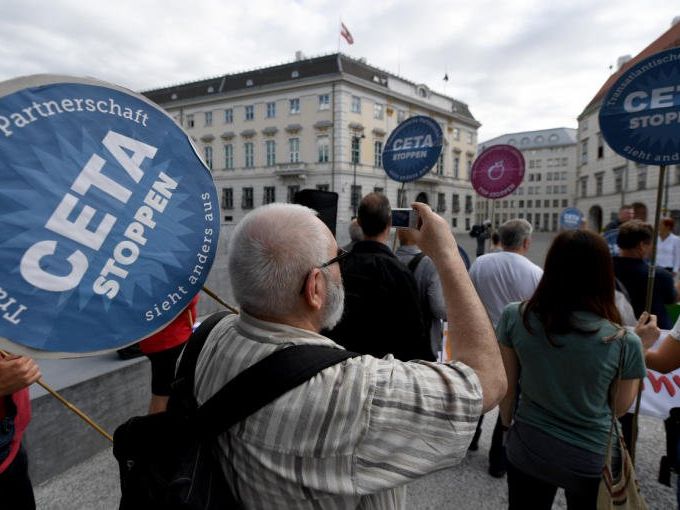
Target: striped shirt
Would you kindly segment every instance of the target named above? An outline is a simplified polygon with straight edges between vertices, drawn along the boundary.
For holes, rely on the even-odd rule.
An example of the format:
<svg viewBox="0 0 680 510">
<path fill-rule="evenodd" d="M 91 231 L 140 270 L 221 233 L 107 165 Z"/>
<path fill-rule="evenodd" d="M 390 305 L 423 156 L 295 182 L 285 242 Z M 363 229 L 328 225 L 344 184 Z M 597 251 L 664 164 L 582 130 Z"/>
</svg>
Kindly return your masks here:
<svg viewBox="0 0 680 510">
<path fill-rule="evenodd" d="M 290 391 L 219 436 L 219 459 L 231 488 L 247 509 L 391 509 L 404 507 L 405 493 L 404 485 L 428 473 L 452 466 L 463 458 L 474 433 L 482 405 L 482 391 L 478 378 L 472 369 L 461 363 L 440 364 L 422 361 L 400 362 L 389 355 L 382 359 L 365 356 L 353 358 L 324 370 L 302 385 Z M 290 326 L 261 321 L 244 313 L 226 317 L 212 331 L 198 360 L 195 391 L 198 402 L 204 402 L 241 371 L 278 349 L 297 344 L 311 344 L 342 348 L 324 336 Z"/>
</svg>

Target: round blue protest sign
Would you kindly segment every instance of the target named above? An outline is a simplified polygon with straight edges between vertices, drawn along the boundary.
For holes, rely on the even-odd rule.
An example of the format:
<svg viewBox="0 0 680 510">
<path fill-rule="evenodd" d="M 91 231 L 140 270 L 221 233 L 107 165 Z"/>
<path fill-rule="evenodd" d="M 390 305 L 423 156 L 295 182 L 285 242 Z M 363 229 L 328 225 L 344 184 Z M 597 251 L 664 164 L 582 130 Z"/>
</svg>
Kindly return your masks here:
<svg viewBox="0 0 680 510">
<path fill-rule="evenodd" d="M 399 182 L 409 182 L 417 179 L 427 174 L 436 163 L 441 153 L 443 140 L 442 128 L 434 119 L 424 116 L 414 116 L 399 124 L 390 135 L 384 147 L 382 158 L 384 168 L 388 176 L 392 179 Z"/>
<path fill-rule="evenodd" d="M 154 333 L 175 318 L 201 289 L 216 253 L 219 229 L 219 209 L 215 188 L 210 174 L 182 129 L 161 109 L 142 96 L 116 86 L 92 80 L 44 75 L 17 79 L 0 84 L 0 228 L 0 337 L 13 345 L 49 355 L 72 353 L 86 353 L 118 348 Z"/>
<path fill-rule="evenodd" d="M 581 228 L 583 221 L 584 215 L 579 209 L 571 207 L 563 210 L 560 215 L 560 228 L 564 230 L 570 230 L 577 229 Z"/>
<path fill-rule="evenodd" d="M 628 159 L 641 164 L 653 165 L 680 164 L 680 90 L 677 85 L 680 81 L 680 48 L 674 48 L 656 54 L 638 63 L 622 74 L 609 90 L 602 104 L 599 115 L 600 129 L 605 139 L 615 152 Z"/>
</svg>

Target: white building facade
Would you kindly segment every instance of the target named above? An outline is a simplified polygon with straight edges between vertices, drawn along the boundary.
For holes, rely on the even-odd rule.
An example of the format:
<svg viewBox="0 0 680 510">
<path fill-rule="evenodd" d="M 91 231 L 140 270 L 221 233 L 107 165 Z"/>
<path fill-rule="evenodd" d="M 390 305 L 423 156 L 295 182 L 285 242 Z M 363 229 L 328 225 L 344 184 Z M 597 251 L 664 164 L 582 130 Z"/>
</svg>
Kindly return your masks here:
<svg viewBox="0 0 680 510">
<path fill-rule="evenodd" d="M 577 156 L 576 128 L 555 128 L 542 130 L 505 134 L 480 144 L 479 153 L 494 145 L 504 144 L 513 146 L 520 150 L 525 160 L 525 174 L 523 182 L 513 193 L 506 197 L 493 201 L 477 196 L 475 223 L 480 223 L 486 219 L 491 219 L 493 209 L 493 223 L 496 227 L 513 218 L 523 218 L 529 221 L 537 231 L 557 231 L 559 227 L 559 215 L 564 208 L 573 206 Z"/>
<path fill-rule="evenodd" d="M 290 202 L 298 190 L 310 188 L 338 192 L 338 236 L 341 241 L 361 196 L 373 191 L 385 192 L 393 206 L 418 200 L 428 202 L 457 232 L 469 229 L 474 216 L 473 193 L 469 179 L 471 164 L 475 157 L 478 123 L 466 104 L 340 53 L 314 58 L 299 56 L 291 63 L 145 92 L 146 96 L 164 108 L 189 134 L 212 172 L 221 202 L 222 224 L 235 224 L 253 207 L 272 202 Z M 382 166 L 382 151 L 391 131 L 402 121 L 413 115 L 428 115 L 442 126 L 445 147 L 439 162 L 425 177 L 404 186 L 387 178 Z"/>
</svg>

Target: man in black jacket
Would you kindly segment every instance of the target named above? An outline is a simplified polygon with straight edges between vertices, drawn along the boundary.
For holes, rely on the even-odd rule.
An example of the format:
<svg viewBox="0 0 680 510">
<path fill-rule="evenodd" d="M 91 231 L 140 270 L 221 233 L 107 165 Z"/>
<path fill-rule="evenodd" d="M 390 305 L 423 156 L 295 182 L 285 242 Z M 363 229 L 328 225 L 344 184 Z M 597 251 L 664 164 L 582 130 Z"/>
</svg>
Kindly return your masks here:
<svg viewBox="0 0 680 510">
<path fill-rule="evenodd" d="M 389 352 L 402 361 L 414 359 L 434 360 L 422 314 L 418 290 L 414 277 L 407 267 L 398 260 L 387 245 L 391 226 L 391 209 L 387 197 L 379 193 L 370 193 L 362 199 L 358 211 L 358 222 L 364 233 L 364 240 L 356 242 L 351 253 L 341 261 L 341 270 L 345 291 L 345 312 L 337 326 L 325 334 L 349 350 L 383 358 Z"/>
</svg>

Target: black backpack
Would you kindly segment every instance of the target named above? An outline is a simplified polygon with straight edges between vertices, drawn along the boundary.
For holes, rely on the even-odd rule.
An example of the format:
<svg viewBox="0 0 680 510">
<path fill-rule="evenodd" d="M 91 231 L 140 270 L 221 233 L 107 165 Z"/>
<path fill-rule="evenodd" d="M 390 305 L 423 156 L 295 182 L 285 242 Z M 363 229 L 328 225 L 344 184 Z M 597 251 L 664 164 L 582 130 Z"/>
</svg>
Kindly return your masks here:
<svg viewBox="0 0 680 510">
<path fill-rule="evenodd" d="M 230 490 L 219 463 L 214 454 L 217 436 L 273 400 L 306 381 L 322 370 L 359 354 L 330 347 L 310 345 L 291 346 L 277 351 L 253 365 L 232 379 L 212 397 L 199 407 L 193 395 L 195 366 L 201 350 L 211 330 L 229 312 L 219 312 L 207 318 L 192 335 L 182 355 L 166 412 L 132 418 L 117 428 L 114 434 L 113 452 L 120 469 L 121 495 L 120 510 L 177 510 L 234 509 L 242 508 Z"/>
</svg>

